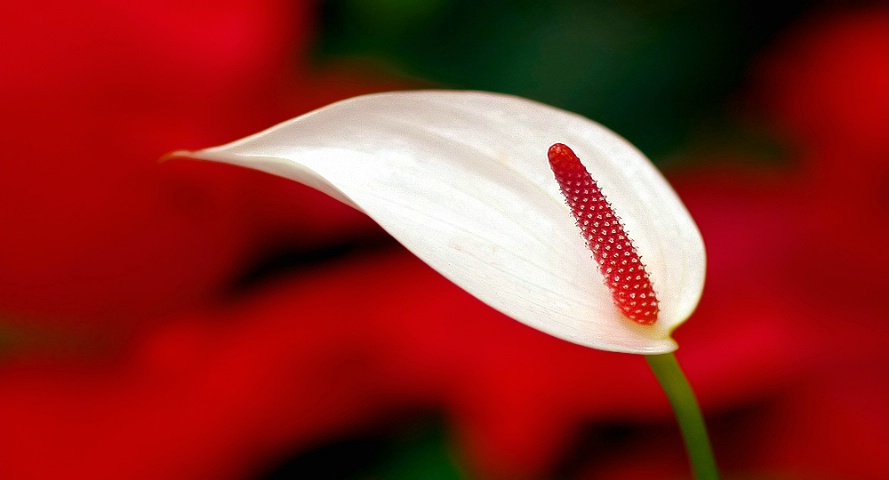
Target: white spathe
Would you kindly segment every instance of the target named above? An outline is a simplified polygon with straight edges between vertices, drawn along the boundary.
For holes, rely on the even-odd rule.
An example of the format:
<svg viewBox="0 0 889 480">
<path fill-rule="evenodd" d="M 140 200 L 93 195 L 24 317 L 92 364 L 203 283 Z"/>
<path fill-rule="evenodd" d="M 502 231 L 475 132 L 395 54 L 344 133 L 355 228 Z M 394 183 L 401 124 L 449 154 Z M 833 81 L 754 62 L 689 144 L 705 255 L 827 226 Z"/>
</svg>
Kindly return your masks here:
<svg viewBox="0 0 889 480">
<path fill-rule="evenodd" d="M 368 95 L 336 103 L 230 144 L 192 152 L 175 152 L 172 156 L 210 160 L 245 166 L 289 178 L 315 188 L 366 213 L 419 258 L 480 300 L 518 321 L 565 340 L 597 349 L 642 354 L 667 353 L 677 348 L 669 333 L 693 313 L 702 292 L 705 273 L 705 251 L 700 232 L 679 198 L 649 160 L 623 138 L 587 118 L 525 99 L 493 93 L 448 91 L 416 91 Z M 650 273 L 662 309 L 654 327 L 640 326 L 624 317 L 613 304 L 611 296 L 559 190 L 547 160 L 547 148 L 558 141 L 575 150 L 624 223 Z"/>
</svg>

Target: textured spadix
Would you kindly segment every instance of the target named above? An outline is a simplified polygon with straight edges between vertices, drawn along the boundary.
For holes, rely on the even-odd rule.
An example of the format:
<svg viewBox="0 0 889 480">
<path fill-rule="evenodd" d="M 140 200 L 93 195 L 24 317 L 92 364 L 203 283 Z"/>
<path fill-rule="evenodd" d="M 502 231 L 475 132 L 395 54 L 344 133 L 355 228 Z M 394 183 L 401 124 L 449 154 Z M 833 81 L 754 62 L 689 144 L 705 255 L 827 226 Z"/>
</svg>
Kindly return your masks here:
<svg viewBox="0 0 889 480">
<path fill-rule="evenodd" d="M 702 239 L 687 210 L 655 167 L 633 146 L 606 128 L 583 117 L 521 98 L 481 92 L 418 91 L 364 96 L 336 103 L 227 145 L 191 152 L 175 152 L 173 156 L 212 160 L 245 166 L 285 177 L 314 187 L 366 213 L 421 259 L 485 303 L 530 326 L 569 341 L 598 349 L 645 354 L 669 352 L 677 348 L 669 333 L 692 313 L 699 299 L 704 283 L 705 255 Z M 562 197 L 547 160 L 548 147 L 557 141 L 569 145 L 582 159 L 624 223 L 650 273 L 652 283 L 660 301 L 660 316 L 655 326 L 640 326 L 624 317 L 616 307 Z"/>
</svg>

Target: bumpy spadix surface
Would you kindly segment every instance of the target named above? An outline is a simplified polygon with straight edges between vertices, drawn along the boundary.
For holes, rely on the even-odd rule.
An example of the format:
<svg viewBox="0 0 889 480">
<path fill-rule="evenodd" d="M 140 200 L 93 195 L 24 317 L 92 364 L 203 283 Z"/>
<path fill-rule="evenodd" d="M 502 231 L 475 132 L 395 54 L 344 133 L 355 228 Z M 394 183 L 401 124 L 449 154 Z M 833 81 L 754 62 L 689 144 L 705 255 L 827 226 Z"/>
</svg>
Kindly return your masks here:
<svg viewBox="0 0 889 480">
<path fill-rule="evenodd" d="M 570 147 L 557 143 L 550 147 L 548 153 L 550 164 L 561 191 L 591 252 L 599 267 L 599 271 L 611 292 L 616 307 L 620 309 L 626 317 L 643 325 L 651 325 L 657 320 L 658 302 L 647 271 L 631 239 L 619 217 L 593 178 Z"/>
<path fill-rule="evenodd" d="M 702 239 L 691 217 L 663 177 L 641 153 L 613 132 L 583 117 L 517 97 L 477 92 L 420 91 L 370 95 L 336 103 L 233 143 L 194 152 L 177 152 L 172 155 L 236 164 L 280 175 L 314 187 L 366 213 L 421 259 L 485 303 L 534 328 L 575 343 L 599 349 L 635 353 L 665 353 L 677 348 L 669 333 L 692 313 L 699 299 L 704 283 L 705 257 Z M 657 323 L 647 327 L 628 321 L 614 305 L 564 201 L 545 157 L 549 146 L 557 142 L 569 144 L 584 162 L 633 236 L 634 243 L 658 289 L 660 311 Z"/>
</svg>

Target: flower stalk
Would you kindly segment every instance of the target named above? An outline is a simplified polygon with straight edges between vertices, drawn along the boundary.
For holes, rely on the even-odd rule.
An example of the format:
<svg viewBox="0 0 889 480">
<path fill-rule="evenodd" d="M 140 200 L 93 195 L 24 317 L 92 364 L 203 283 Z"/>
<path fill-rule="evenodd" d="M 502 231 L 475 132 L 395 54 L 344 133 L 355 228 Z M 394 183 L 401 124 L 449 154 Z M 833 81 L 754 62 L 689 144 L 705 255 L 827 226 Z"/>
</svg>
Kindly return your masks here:
<svg viewBox="0 0 889 480">
<path fill-rule="evenodd" d="M 694 478 L 698 480 L 719 480 L 719 474 L 701 410 L 687 379 L 673 353 L 654 355 L 646 355 L 645 357 L 651 369 L 667 396 L 676 416 L 686 448 Z"/>
<path fill-rule="evenodd" d="M 703 289 L 706 255 L 700 232 L 682 202 L 653 164 L 627 141 L 601 125 L 583 117 L 525 99 L 487 92 L 417 91 L 370 95 L 339 102 L 231 143 L 201 150 L 172 152 L 166 158 L 189 158 L 222 162 L 257 169 L 301 182 L 364 212 L 415 255 L 475 297 L 512 318 L 551 335 L 589 348 L 645 355 L 676 411 L 697 480 L 718 479 L 701 413 L 685 378 L 671 353 L 677 346 L 670 333 L 693 313 Z M 595 167 L 595 181 L 571 149 L 553 140 L 566 140 Z M 587 245 L 578 238 L 572 219 L 581 230 Z M 540 160 L 547 151 L 551 165 Z"/>
</svg>

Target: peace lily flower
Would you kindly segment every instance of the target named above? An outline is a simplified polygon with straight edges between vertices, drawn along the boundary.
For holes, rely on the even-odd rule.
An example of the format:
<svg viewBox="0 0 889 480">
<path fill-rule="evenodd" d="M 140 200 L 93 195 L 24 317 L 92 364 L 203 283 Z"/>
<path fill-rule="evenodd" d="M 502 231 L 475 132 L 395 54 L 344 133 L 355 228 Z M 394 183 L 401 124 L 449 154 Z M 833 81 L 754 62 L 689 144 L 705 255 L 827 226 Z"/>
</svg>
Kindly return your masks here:
<svg viewBox="0 0 889 480">
<path fill-rule="evenodd" d="M 441 91 L 417 91 L 368 95 L 336 103 L 229 144 L 204 150 L 174 152 L 171 156 L 218 161 L 261 170 L 306 184 L 366 213 L 409 250 L 460 287 L 501 312 L 532 327 L 568 341 L 598 349 L 639 354 L 669 353 L 677 347 L 669 334 L 695 310 L 704 285 L 705 253 L 700 233 L 680 199 L 650 161 L 623 138 L 587 118 L 525 99 L 492 93 Z M 658 299 L 658 319 L 651 326 L 632 322 L 619 310 L 557 184 L 547 158 L 548 148 L 555 143 L 566 143 L 584 163 L 622 223 L 647 270 Z"/>
</svg>

